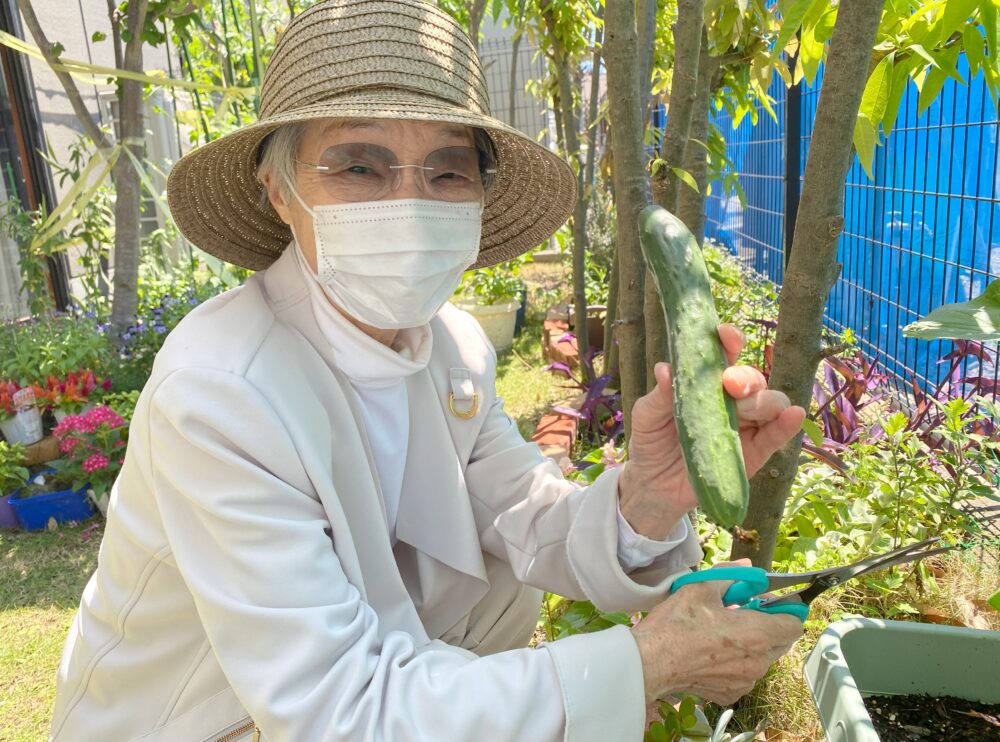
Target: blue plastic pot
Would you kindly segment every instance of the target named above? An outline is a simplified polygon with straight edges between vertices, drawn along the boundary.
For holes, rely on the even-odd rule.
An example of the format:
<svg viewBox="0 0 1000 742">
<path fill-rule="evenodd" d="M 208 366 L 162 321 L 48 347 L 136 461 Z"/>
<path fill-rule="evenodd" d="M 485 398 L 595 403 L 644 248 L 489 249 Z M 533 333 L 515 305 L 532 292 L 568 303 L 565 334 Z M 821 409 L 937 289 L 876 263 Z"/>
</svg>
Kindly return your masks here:
<svg viewBox="0 0 1000 742">
<path fill-rule="evenodd" d="M 72 521 L 83 521 L 95 515 L 95 510 L 87 494 L 90 485 L 86 484 L 77 490 L 66 489 L 24 498 L 17 498 L 19 490 L 14 492 L 6 500 L 13 510 L 22 528 L 28 531 L 37 531 L 46 529 L 51 517 L 58 523 L 66 523 Z"/>
</svg>

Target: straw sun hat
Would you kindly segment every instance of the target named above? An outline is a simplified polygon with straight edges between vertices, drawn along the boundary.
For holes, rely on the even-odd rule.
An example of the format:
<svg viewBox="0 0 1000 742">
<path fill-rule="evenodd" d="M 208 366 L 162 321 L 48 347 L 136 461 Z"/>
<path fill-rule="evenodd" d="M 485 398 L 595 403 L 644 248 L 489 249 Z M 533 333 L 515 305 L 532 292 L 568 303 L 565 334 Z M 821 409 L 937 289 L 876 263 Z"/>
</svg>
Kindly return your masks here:
<svg viewBox="0 0 1000 742">
<path fill-rule="evenodd" d="M 263 79 L 259 122 L 191 151 L 173 166 L 166 186 L 171 214 L 183 234 L 200 249 L 235 264 L 256 270 L 268 267 L 291 241 L 291 232 L 269 205 L 261 207 L 261 186 L 256 177 L 258 150 L 263 138 L 283 124 L 322 118 L 382 118 L 457 123 L 486 130 L 496 147 L 498 174 L 486 197 L 479 257 L 474 268 L 508 260 L 545 240 L 567 220 L 575 203 L 575 177 L 566 162 L 525 135 L 490 115 L 488 96 L 479 60 L 467 35 L 448 14 L 421 0 L 326 0 L 301 13 L 289 25 L 275 49 Z"/>
</svg>

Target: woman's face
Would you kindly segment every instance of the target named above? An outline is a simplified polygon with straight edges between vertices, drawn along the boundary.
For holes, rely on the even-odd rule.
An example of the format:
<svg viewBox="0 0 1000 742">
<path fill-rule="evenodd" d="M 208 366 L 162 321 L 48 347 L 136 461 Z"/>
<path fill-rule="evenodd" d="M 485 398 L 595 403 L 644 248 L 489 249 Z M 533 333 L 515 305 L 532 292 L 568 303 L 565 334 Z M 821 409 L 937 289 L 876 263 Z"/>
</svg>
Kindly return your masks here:
<svg viewBox="0 0 1000 742">
<path fill-rule="evenodd" d="M 398 187 L 393 190 L 374 175 L 365 174 L 371 169 L 356 166 L 356 160 L 348 159 L 358 153 L 376 163 L 390 158 L 400 165 L 423 165 L 431 153 L 436 153 L 432 160 L 442 157 L 459 169 L 466 165 L 462 158 L 463 151 L 448 148 L 475 148 L 471 128 L 456 124 L 375 119 L 342 120 L 334 119 L 309 122 L 299 145 L 296 190 L 308 207 L 371 200 L 418 199 L 480 200 L 483 196 L 481 183 L 477 179 L 474 185 L 463 179 L 448 178 L 435 185 L 427 171 L 406 167 L 388 171 Z M 279 198 L 273 184 L 267 184 L 271 203 L 283 221 L 291 225 L 302 252 L 310 266 L 316 271 L 316 255 L 312 216 L 294 196 L 287 204 Z M 343 170 L 342 166 L 351 168 L 338 177 L 334 171 Z"/>
</svg>

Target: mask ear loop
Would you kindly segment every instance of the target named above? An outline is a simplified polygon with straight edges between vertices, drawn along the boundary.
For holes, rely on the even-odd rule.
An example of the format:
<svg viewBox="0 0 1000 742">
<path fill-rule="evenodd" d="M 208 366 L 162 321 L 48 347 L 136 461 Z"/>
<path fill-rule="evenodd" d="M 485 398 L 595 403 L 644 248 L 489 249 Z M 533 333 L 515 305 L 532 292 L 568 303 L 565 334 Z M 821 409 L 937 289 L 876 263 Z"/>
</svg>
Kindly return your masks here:
<svg viewBox="0 0 1000 742">
<path fill-rule="evenodd" d="M 317 219 L 317 215 L 314 209 L 307 204 L 293 185 L 289 184 L 289 187 L 293 195 L 302 207 L 314 220 Z"/>
</svg>

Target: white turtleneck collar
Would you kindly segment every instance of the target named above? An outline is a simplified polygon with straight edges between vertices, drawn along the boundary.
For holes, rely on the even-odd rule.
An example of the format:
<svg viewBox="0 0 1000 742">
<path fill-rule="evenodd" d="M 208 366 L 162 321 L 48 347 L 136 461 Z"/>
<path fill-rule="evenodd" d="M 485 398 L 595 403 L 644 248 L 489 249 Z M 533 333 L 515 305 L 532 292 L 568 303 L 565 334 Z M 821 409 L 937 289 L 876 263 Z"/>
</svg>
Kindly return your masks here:
<svg viewBox="0 0 1000 742">
<path fill-rule="evenodd" d="M 391 347 L 387 346 L 364 333 L 347 319 L 332 303 L 323 286 L 308 263 L 294 239 L 288 248 L 294 250 L 297 264 L 304 275 L 310 291 L 314 313 L 321 331 L 330 345 L 339 367 L 356 386 L 377 387 L 392 384 L 425 368 L 430 357 L 432 346 L 432 334 L 428 324 L 399 330 Z"/>
</svg>

